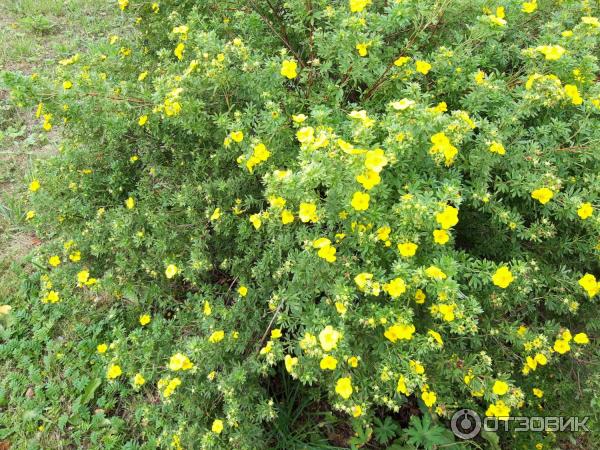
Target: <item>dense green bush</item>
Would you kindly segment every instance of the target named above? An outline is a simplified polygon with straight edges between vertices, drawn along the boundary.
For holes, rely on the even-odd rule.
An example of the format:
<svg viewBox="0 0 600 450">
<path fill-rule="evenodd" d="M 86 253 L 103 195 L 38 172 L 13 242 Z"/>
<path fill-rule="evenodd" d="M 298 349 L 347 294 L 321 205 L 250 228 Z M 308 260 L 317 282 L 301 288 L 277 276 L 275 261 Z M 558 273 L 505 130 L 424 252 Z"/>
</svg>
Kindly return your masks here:
<svg viewBox="0 0 600 450">
<path fill-rule="evenodd" d="M 285 448 L 273 429 L 289 398 L 281 400 L 282 385 L 301 385 L 318 415 L 332 410 L 337 428 L 352 424 L 355 445 L 374 439 L 370 431 L 377 420 L 418 406 L 442 423 L 463 406 L 491 416 L 591 413 L 592 397 L 585 387 L 598 353 L 592 338 L 598 332 L 600 163 L 600 87 L 597 83 L 600 24 L 593 1 L 373 0 L 119 1 L 125 20 L 137 25 L 132 37 L 116 35 L 87 52 L 60 62 L 54 79 L 6 75 L 15 102 L 35 108 L 43 128 L 63 127 L 65 137 L 59 156 L 41 165 L 31 183 L 29 221 L 46 242 L 35 259 L 40 271 L 33 275 L 39 321 L 47 321 L 49 336 L 59 337 L 61 320 L 85 320 L 85 310 L 102 311 L 106 317 L 77 343 L 77 354 L 89 360 L 86 378 L 77 382 L 85 398 L 109 418 L 124 417 L 128 430 L 104 434 L 101 446 L 212 448 Z M 501 434 L 505 448 L 551 448 L 558 437 L 552 433 Z"/>
</svg>

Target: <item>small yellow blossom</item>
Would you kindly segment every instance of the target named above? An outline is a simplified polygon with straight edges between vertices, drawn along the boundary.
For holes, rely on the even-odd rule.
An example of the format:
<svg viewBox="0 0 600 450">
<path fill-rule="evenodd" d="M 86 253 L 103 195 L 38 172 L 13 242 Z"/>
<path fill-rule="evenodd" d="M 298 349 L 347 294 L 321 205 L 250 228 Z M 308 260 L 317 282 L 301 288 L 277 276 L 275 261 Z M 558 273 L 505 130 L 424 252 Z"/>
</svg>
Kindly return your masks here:
<svg viewBox="0 0 600 450">
<path fill-rule="evenodd" d="M 211 429 L 212 432 L 216 434 L 220 434 L 223 430 L 224 426 L 223 421 L 219 419 L 215 419 L 212 424 Z"/>
<path fill-rule="evenodd" d="M 143 327 L 151 322 L 151 316 L 148 314 L 144 314 L 139 317 L 139 322 Z"/>
<path fill-rule="evenodd" d="M 115 379 L 122 375 L 122 370 L 120 366 L 115 364 L 111 364 L 108 369 L 107 372 L 107 378 L 110 379 Z"/>
<path fill-rule="evenodd" d="M 331 327 L 333 326 L 328 325 L 320 332 L 319 337 L 319 341 L 321 346 L 324 351 L 328 352 L 336 348 L 338 342 L 340 338 L 340 333 Z"/>
<path fill-rule="evenodd" d="M 349 377 L 342 377 L 337 380 L 335 389 L 336 393 L 344 399 L 348 399 L 352 395 L 353 391 L 351 380 Z"/>
<path fill-rule="evenodd" d="M 502 266 L 498 268 L 492 277 L 493 284 L 503 289 L 507 288 L 507 287 L 513 282 L 514 278 L 511 272 L 507 266 Z"/>
<path fill-rule="evenodd" d="M 165 270 L 165 274 L 168 279 L 170 279 L 177 275 L 179 272 L 179 268 L 174 264 L 169 264 Z"/>
<path fill-rule="evenodd" d="M 429 63 L 425 61 L 417 60 L 415 63 L 415 70 L 420 73 L 424 75 L 428 74 L 432 67 L 433 66 Z"/>
<path fill-rule="evenodd" d="M 531 192 L 531 197 L 536 200 L 538 200 L 541 204 L 545 204 L 547 203 L 553 198 L 554 194 L 552 190 L 548 188 L 544 187 L 542 188 L 538 188 Z"/>
<path fill-rule="evenodd" d="M 297 77 L 297 64 L 295 60 L 284 60 L 281 67 L 280 74 L 285 77 L 289 79 L 293 79 Z"/>
</svg>

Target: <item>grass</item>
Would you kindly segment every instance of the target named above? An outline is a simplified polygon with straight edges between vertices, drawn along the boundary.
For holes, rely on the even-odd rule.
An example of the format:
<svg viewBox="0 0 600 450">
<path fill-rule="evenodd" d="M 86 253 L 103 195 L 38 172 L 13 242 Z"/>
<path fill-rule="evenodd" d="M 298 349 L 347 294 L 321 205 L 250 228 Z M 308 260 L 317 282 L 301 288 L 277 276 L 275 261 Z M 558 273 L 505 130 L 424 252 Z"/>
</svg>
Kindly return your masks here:
<svg viewBox="0 0 600 450">
<path fill-rule="evenodd" d="M 115 25 L 115 3 L 105 0 L 0 0 L 0 69 L 31 74 L 35 72 L 42 73 L 52 70 L 58 59 L 67 57 L 82 49 L 93 40 L 109 34 L 110 27 Z M 14 283 L 9 267 L 14 263 L 19 263 L 37 241 L 24 227 L 25 209 L 23 199 L 26 194 L 26 184 L 36 160 L 51 155 L 55 152 L 59 138 L 57 133 L 45 133 L 33 119 L 33 111 L 21 111 L 9 105 L 7 92 L 2 90 L 0 85 L 0 284 L 3 288 L 4 299 L 11 296 L 6 292 Z"/>
<path fill-rule="evenodd" d="M 0 71 L 18 71 L 26 74 L 50 72 L 59 60 L 84 49 L 87 44 L 108 34 L 116 23 L 117 9 L 114 2 L 106 0 L 0 0 Z M 58 132 L 45 133 L 34 119 L 34 112 L 20 110 L 9 104 L 8 92 L 0 85 L 0 305 L 9 304 L 15 309 L 24 301 L 28 268 L 27 257 L 40 242 L 25 223 L 27 184 L 36 161 L 55 154 L 60 138 Z M 29 377 L 35 372 L 14 369 L 11 362 L 0 361 L 0 372 L 5 376 L 11 374 L 24 382 L 15 388 L 24 396 L 17 402 L 23 406 L 20 410 L 9 409 L 2 412 L 14 420 L 14 426 L 0 430 L 0 448 L 65 448 L 63 436 L 55 433 L 42 436 L 38 430 L 44 414 L 35 400 L 40 395 Z M 40 346 L 35 348 L 13 348 L 13 353 L 41 367 L 48 347 Z M 0 386 L 0 407 L 5 407 L 9 400 Z M 0 325 L 0 342 L 8 339 Z M 57 398 L 50 408 L 61 407 L 61 399 Z M 61 382 L 62 375 L 56 373 L 55 382 Z M 17 345 L 26 346 L 26 338 Z M 25 308 L 24 314 L 29 315 L 32 311 Z"/>
</svg>

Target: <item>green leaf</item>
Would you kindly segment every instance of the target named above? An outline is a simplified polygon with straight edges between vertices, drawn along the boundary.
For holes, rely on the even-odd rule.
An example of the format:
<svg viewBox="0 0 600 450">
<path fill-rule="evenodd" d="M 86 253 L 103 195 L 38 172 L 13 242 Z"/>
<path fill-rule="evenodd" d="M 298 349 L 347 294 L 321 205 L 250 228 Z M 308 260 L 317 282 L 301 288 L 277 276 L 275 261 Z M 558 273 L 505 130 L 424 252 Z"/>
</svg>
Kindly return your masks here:
<svg viewBox="0 0 600 450">
<path fill-rule="evenodd" d="M 102 379 L 97 377 L 89 381 L 81 397 L 81 403 L 83 404 L 87 404 L 94 396 L 96 389 L 100 386 Z"/>
</svg>

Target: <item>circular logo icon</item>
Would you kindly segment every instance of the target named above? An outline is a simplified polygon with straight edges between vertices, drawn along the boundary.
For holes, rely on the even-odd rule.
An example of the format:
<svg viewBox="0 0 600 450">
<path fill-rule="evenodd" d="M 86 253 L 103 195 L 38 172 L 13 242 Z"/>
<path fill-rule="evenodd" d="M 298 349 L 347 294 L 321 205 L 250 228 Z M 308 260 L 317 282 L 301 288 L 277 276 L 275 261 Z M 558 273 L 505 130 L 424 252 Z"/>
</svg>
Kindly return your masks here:
<svg viewBox="0 0 600 450">
<path fill-rule="evenodd" d="M 468 409 L 460 409 L 452 416 L 451 423 L 451 428 L 454 434 L 461 439 L 470 439 L 478 435 L 481 429 L 481 420 L 479 416 L 475 411 Z"/>
</svg>

